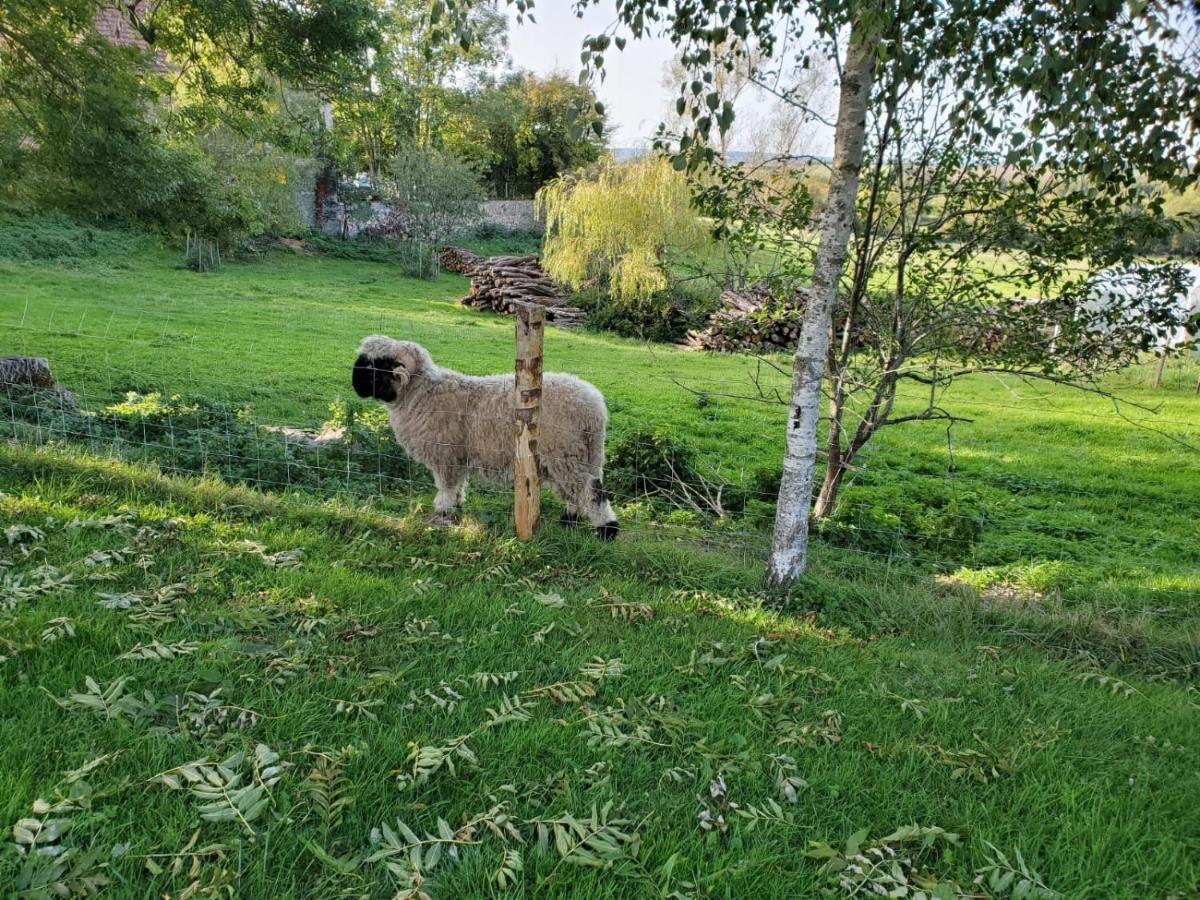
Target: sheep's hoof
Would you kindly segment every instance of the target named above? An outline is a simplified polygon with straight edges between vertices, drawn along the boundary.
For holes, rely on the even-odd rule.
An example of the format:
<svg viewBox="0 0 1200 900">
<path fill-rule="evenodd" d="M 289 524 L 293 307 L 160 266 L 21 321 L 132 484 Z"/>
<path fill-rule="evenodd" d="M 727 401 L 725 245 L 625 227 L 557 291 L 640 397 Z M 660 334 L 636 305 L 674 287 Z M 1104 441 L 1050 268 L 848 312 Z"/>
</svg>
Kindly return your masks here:
<svg viewBox="0 0 1200 900">
<path fill-rule="evenodd" d="M 573 528 L 579 526 L 581 522 L 579 515 L 575 513 L 567 511 L 564 511 L 560 518 L 560 524 L 565 527 Z"/>
<path fill-rule="evenodd" d="M 437 528 L 448 528 L 454 526 L 458 521 L 458 516 L 456 512 L 452 511 L 439 511 L 430 516 L 427 520 L 428 524 Z"/>
<path fill-rule="evenodd" d="M 608 541 L 614 540 L 617 536 L 619 532 L 619 524 L 614 520 L 596 527 L 596 533 L 602 539 Z"/>
</svg>

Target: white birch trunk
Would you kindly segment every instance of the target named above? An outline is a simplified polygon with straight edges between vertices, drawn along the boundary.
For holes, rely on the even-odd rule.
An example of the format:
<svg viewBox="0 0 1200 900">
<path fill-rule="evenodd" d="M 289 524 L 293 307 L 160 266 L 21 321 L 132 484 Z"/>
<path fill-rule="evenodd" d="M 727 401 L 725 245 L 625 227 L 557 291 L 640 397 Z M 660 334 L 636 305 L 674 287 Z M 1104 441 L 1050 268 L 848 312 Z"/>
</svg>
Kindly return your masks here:
<svg viewBox="0 0 1200 900">
<path fill-rule="evenodd" d="M 770 587 L 785 587 L 801 574 L 807 565 L 808 531 L 824 372 L 836 294 L 851 235 L 865 140 L 867 107 L 874 77 L 877 40 L 857 24 L 852 29 L 841 80 L 831 180 L 819 227 L 819 240 L 810 299 L 806 307 L 795 355 L 784 459 L 767 581 Z"/>
</svg>

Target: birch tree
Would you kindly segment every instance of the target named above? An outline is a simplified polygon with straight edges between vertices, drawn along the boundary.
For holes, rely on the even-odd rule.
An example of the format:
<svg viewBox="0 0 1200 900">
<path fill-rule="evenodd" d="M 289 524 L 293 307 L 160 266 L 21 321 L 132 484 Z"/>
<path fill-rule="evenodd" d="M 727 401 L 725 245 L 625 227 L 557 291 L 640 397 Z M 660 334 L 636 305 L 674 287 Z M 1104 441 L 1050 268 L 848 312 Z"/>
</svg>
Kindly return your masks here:
<svg viewBox="0 0 1200 900">
<path fill-rule="evenodd" d="M 1161 246 L 1172 230 L 1161 196 L 1149 194 L 1135 207 L 1095 195 L 1069 164 L 1045 165 L 1025 175 L 1008 170 L 1004 144 L 973 142 L 974 117 L 958 115 L 963 106 L 955 84 L 930 82 L 904 92 L 888 90 L 889 68 L 885 66 L 876 81 L 881 100 L 871 108 L 853 233 L 838 292 L 833 338 L 826 353 L 824 473 L 812 512 L 814 520 L 833 514 L 841 488 L 876 434 L 891 426 L 929 424 L 947 428 L 970 419 L 955 413 L 947 389 L 957 380 L 980 372 L 1051 381 L 1107 395 L 1100 377 L 1136 362 L 1139 355 L 1184 327 L 1184 270 L 1180 266 L 1139 265 L 1147 246 Z M 796 258 L 793 221 L 811 202 L 780 187 L 769 168 L 718 165 L 707 171 L 696 201 L 732 243 L 780 261 Z M 783 300 L 811 274 L 794 264 L 769 273 L 758 284 Z M 1102 303 L 1087 303 L 1098 272 L 1122 272 L 1121 287 Z M 745 398 L 761 402 L 787 402 L 758 384 Z M 905 40 L 926 40 L 927 30 L 905 36 Z"/>
<path fill-rule="evenodd" d="M 1106 0 L 772 0 L 616 0 L 616 22 L 606 32 L 583 40 L 584 76 L 604 69 L 629 40 L 664 34 L 680 49 L 683 69 L 702 73 L 681 84 L 677 109 L 689 112 L 693 124 L 668 148 L 680 169 L 714 160 L 713 138 L 733 126 L 734 105 L 716 90 L 716 70 L 732 71 L 746 47 L 755 46 L 765 60 L 786 52 L 802 57 L 846 45 L 841 53 L 833 170 L 813 266 L 813 285 L 794 360 L 783 472 L 767 580 L 772 587 L 786 587 L 805 571 L 821 392 L 837 287 L 846 261 L 875 76 L 881 64 L 897 68 L 904 77 L 890 79 L 898 91 L 931 77 L 952 77 L 972 106 L 960 113 L 977 117 L 976 141 L 1000 137 L 995 117 L 1024 111 L 1027 129 L 1011 141 L 1008 163 L 1019 171 L 1057 158 L 1085 176 L 1098 196 L 1129 195 L 1139 178 L 1161 180 L 1179 189 L 1200 177 L 1200 74 L 1194 66 L 1194 41 L 1200 10 L 1185 2 L 1119 4 Z M 436 7 L 447 36 L 460 33 L 474 0 L 437 0 Z M 930 36 L 914 53 L 899 44 L 898 31 L 903 24 L 925 26 Z M 510 0 L 522 18 L 532 11 L 533 0 Z M 577 0 L 579 11 L 605 0 Z"/>
<path fill-rule="evenodd" d="M 808 526 L 815 468 L 822 388 L 836 296 L 855 219 L 855 206 L 866 138 L 867 108 L 875 76 L 880 36 L 879 23 L 863 14 L 853 23 L 841 73 L 833 158 L 829 190 L 819 223 L 819 238 L 811 289 L 794 358 L 782 475 L 767 575 L 768 584 L 775 587 L 789 584 L 807 566 Z"/>
</svg>

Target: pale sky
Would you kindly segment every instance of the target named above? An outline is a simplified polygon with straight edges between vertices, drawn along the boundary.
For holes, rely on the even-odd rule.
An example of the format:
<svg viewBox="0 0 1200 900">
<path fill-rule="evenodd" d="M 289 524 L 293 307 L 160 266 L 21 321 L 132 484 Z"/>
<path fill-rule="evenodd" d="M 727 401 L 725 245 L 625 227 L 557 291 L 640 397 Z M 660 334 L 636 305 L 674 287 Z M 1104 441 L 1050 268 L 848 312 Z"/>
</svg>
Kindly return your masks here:
<svg viewBox="0 0 1200 900">
<path fill-rule="evenodd" d="M 610 120 L 615 127 L 611 140 L 612 146 L 637 147 L 649 143 L 667 108 L 668 93 L 662 84 L 664 68 L 672 57 L 672 45 L 665 39 L 629 41 L 623 53 L 612 47 L 607 56 L 609 70 L 604 84 L 598 86 L 598 94 L 608 110 Z M 544 75 L 557 70 L 575 78 L 580 68 L 581 42 L 586 35 L 601 33 L 614 17 L 608 5 L 590 8 L 584 18 L 577 18 L 566 1 L 552 0 L 534 7 L 535 23 L 516 24 L 514 12 L 510 18 L 509 45 L 513 67 Z"/>
<path fill-rule="evenodd" d="M 623 53 L 612 46 L 606 55 L 607 75 L 604 83 L 594 86 L 607 109 L 612 131 L 610 142 L 613 147 L 640 147 L 649 145 L 659 124 L 675 100 L 675 92 L 663 85 L 665 67 L 673 57 L 673 46 L 665 38 L 629 40 Z M 558 71 L 575 78 L 580 68 L 581 42 L 585 36 L 601 33 L 613 22 L 614 13 L 608 3 L 589 8 L 583 19 L 577 18 L 565 0 L 551 0 L 535 7 L 536 22 L 517 25 L 514 12 L 510 12 L 509 49 L 513 67 L 543 75 Z M 769 113 L 769 102 L 764 93 L 751 88 L 738 107 L 739 124 L 735 126 L 732 150 L 746 149 L 744 135 L 752 119 Z M 832 144 L 832 134 L 821 126 L 814 125 L 817 134 L 812 152 L 826 153 Z"/>
</svg>

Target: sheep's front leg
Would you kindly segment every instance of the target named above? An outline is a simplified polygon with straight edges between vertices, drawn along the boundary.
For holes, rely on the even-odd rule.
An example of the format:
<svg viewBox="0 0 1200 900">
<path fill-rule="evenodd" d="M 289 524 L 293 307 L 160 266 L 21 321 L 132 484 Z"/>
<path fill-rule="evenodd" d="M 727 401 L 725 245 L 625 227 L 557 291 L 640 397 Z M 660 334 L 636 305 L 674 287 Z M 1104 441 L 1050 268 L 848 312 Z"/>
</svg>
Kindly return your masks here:
<svg viewBox="0 0 1200 900">
<path fill-rule="evenodd" d="M 467 474 L 465 470 L 456 468 L 451 469 L 433 468 L 432 472 L 437 490 L 434 502 L 435 510 L 432 524 L 445 525 L 451 524 L 456 520 L 458 511 L 465 500 Z"/>
</svg>

